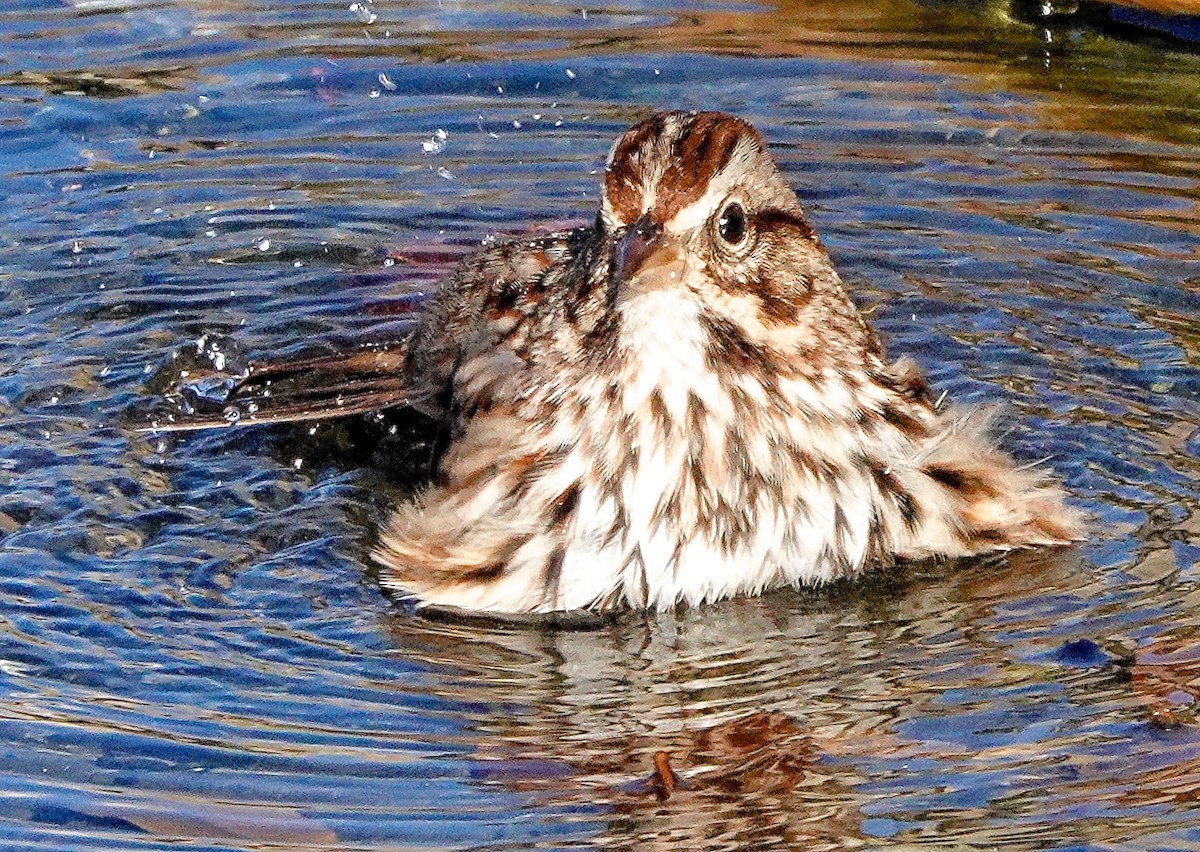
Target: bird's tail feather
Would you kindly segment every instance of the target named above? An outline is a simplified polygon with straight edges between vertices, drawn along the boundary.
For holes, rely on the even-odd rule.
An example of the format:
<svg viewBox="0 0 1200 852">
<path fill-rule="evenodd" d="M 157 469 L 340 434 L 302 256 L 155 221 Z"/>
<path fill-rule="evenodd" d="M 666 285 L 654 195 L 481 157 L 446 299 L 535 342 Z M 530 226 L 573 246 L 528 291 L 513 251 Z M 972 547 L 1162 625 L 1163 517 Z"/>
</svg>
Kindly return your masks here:
<svg viewBox="0 0 1200 852">
<path fill-rule="evenodd" d="M 996 446 L 992 431 L 994 412 L 956 409 L 943 414 L 944 429 L 931 441 L 920 460 L 920 469 L 936 492 L 935 499 L 951 500 L 957 510 L 950 515 L 958 521 L 952 535 L 960 545 L 938 548 L 952 555 L 968 555 L 989 550 L 1066 544 L 1084 538 L 1085 521 L 1082 513 L 1066 503 L 1064 491 L 1050 479 L 1042 464 L 1020 465 Z"/>
<path fill-rule="evenodd" d="M 188 375 L 188 381 L 164 382 L 162 400 L 138 428 L 144 432 L 179 432 L 268 423 L 285 423 L 327 419 L 405 406 L 433 415 L 433 405 L 421 394 L 414 393 L 405 370 L 406 342 L 393 344 L 250 365 L 241 376 L 230 377 L 224 384 L 228 393 L 200 395 L 194 391 L 194 377 Z"/>
</svg>

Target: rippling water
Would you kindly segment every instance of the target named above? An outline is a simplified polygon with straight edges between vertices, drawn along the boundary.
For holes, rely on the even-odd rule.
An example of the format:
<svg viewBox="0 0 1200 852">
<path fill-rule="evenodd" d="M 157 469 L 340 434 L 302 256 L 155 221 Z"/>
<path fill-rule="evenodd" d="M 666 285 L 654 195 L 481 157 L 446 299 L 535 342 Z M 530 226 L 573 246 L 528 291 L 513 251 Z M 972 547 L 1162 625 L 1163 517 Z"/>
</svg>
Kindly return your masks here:
<svg viewBox="0 0 1200 852">
<path fill-rule="evenodd" d="M 1196 488 L 1200 466 L 1199 57 L 1080 29 L 1021 22 L 1002 5 L 925 2 L 676 5 L 634 0 L 594 9 L 539 3 L 28 0 L 0 5 L 0 286 L 0 845 L 16 849 L 820 849 L 878 847 L 1200 849 L 1200 736 L 1191 707 L 1200 690 L 1200 548 Z M 911 353 L 956 400 L 1007 404 L 1007 444 L 1030 461 L 1045 458 L 1095 520 L 1093 538 L 1075 550 L 909 569 L 816 593 L 785 592 L 668 615 L 627 614 L 588 630 L 538 630 L 417 620 L 379 593 L 366 553 L 373 525 L 402 489 L 344 439 L 255 430 L 167 440 L 136 435 L 120 423 L 168 352 L 211 332 L 231 335 L 250 353 L 291 351 L 318 341 L 394 333 L 437 278 L 479 239 L 552 228 L 592 217 L 599 166 L 613 137 L 632 121 L 666 107 L 731 109 L 757 124 L 894 353 Z M 653 754 L 665 751 L 682 784 L 664 801 L 650 780 Z"/>
</svg>

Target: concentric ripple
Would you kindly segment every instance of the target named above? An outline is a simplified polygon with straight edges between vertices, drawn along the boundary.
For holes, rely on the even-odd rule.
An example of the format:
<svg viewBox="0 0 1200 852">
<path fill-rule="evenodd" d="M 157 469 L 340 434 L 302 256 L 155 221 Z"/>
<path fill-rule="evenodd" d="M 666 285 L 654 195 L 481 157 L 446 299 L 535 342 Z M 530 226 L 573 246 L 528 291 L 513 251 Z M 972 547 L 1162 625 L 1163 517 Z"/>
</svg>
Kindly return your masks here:
<svg viewBox="0 0 1200 852">
<path fill-rule="evenodd" d="M 786 4 L 617 2 L 593 9 L 539 3 L 79 1 L 0 4 L 0 287 L 0 847 L 18 849 L 840 849 L 850 847 L 1185 849 L 1200 846 L 1200 739 L 1193 709 L 1200 687 L 1200 548 L 1196 493 L 1200 462 L 1200 257 L 1196 112 L 1200 58 L 1081 30 L 1016 23 L 1003 5 L 888 2 Z M 221 334 L 252 354 L 290 352 L 325 341 L 398 336 L 436 281 L 479 241 L 558 228 L 593 217 L 599 169 L 613 136 L 655 108 L 734 110 L 761 128 L 860 302 L 897 352 L 911 354 L 956 402 L 1001 406 L 998 424 L 1014 453 L 1059 475 L 1093 520 L 1091 539 L 1074 550 L 920 567 L 812 593 L 783 592 L 666 615 L 628 614 L 575 629 L 421 620 L 378 589 L 368 555 L 375 524 L 407 488 L 354 427 L 293 432 L 249 429 L 180 438 L 139 435 L 127 423 L 168 353 Z"/>
</svg>

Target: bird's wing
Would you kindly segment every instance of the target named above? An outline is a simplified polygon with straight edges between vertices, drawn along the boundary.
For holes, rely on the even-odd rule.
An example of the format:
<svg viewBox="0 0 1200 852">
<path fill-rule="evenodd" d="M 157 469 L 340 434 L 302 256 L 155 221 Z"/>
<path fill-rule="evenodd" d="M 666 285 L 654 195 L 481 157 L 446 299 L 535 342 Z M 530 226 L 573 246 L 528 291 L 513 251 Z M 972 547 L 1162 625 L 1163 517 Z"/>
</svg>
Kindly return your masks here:
<svg viewBox="0 0 1200 852">
<path fill-rule="evenodd" d="M 181 432 L 245 425 L 321 420 L 394 408 L 411 408 L 440 421 L 445 415 L 442 405 L 461 358 L 464 343 L 479 338 L 490 305 L 505 288 L 523 289 L 552 267 L 566 263 L 582 232 L 495 244 L 464 259 L 431 298 L 410 338 L 395 343 L 280 361 L 251 364 L 239 375 L 215 374 L 202 362 L 199 371 L 212 374 L 201 380 L 175 381 L 173 372 L 157 382 L 164 398 L 138 427 L 143 432 Z M 204 345 L 196 348 L 205 355 Z"/>
</svg>

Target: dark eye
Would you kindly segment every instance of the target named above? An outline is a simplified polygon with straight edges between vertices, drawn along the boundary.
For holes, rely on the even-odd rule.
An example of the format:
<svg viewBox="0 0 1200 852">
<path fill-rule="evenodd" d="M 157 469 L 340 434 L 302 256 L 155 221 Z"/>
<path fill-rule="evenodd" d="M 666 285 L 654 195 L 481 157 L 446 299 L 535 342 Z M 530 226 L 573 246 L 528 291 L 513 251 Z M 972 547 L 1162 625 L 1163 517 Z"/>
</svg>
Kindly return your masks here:
<svg viewBox="0 0 1200 852">
<path fill-rule="evenodd" d="M 740 204 L 734 202 L 727 205 L 721 213 L 717 223 L 718 233 L 725 242 L 731 245 L 738 245 L 745 239 L 747 232 L 747 224 L 745 211 Z"/>
</svg>

